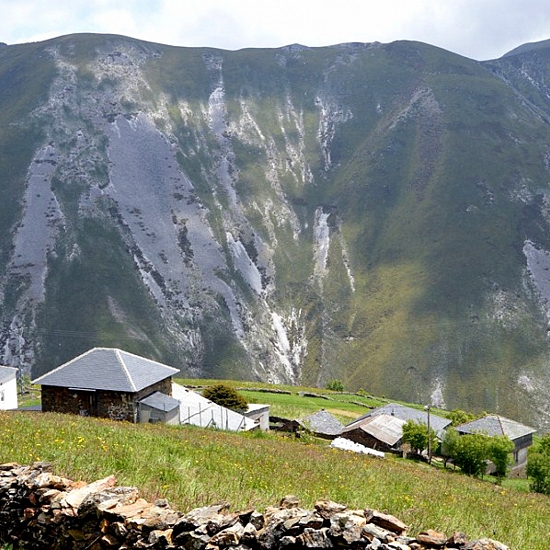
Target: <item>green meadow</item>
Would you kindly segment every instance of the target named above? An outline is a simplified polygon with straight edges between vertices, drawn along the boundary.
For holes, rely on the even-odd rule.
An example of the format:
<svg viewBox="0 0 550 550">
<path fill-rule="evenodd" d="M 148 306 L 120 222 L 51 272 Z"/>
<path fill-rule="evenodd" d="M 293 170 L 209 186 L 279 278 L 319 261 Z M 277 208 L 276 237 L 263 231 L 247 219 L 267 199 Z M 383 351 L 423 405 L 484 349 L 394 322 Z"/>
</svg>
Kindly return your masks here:
<svg viewBox="0 0 550 550">
<path fill-rule="evenodd" d="M 234 511 L 253 507 L 261 510 L 289 494 L 297 495 L 303 507 L 310 508 L 317 499 L 330 499 L 354 508 L 374 508 L 397 516 L 409 525 L 411 535 L 429 528 L 450 534 L 456 530 L 464 531 L 470 538 L 487 537 L 497 539 L 513 548 L 545 548 L 550 532 L 550 500 L 545 496 L 526 492 L 526 483 L 511 480 L 500 486 L 491 481 L 471 478 L 456 471 L 387 455 L 384 460 L 329 448 L 327 442 L 309 436 L 301 437 L 260 432 L 234 433 L 183 426 L 120 423 L 107 420 L 48 413 L 18 412 L 0 412 L 0 462 L 16 462 L 28 464 L 38 460 L 51 462 L 56 473 L 77 480 L 92 481 L 115 473 L 119 484 L 136 486 L 146 499 L 167 498 L 173 507 L 181 511 L 222 501 L 230 502 Z M 332 399 L 299 395 L 305 388 L 286 388 L 291 394 L 256 392 L 252 383 L 243 391 L 249 400 L 271 404 L 273 415 L 288 416 L 304 416 L 321 408 L 340 411 L 340 418 L 358 416 L 382 401 L 371 396 L 332 393 L 324 390 L 314 390 L 318 395 L 324 394 Z M 215 381 L 193 381 L 198 385 Z"/>
</svg>

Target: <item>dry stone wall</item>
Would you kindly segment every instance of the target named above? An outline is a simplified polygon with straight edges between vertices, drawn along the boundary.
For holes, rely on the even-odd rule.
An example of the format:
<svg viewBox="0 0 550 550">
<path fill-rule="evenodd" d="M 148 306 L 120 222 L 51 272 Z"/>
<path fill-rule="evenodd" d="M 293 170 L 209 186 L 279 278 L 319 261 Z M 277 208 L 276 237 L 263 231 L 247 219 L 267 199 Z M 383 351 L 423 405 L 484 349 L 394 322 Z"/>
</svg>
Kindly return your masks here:
<svg viewBox="0 0 550 550">
<path fill-rule="evenodd" d="M 201 550 L 264 550 L 311 548 L 345 548 L 377 550 L 418 550 L 432 548 L 472 550 L 507 550 L 507 546 L 491 539 L 469 541 L 463 533 L 454 533 L 449 537 L 432 530 L 414 536 L 407 536 L 407 526 L 396 517 L 373 510 L 352 510 L 341 504 L 324 500 L 318 501 L 312 510 L 302 509 L 296 497 L 287 496 L 276 506 L 269 507 L 263 512 L 252 510 L 231 513 L 226 502 L 181 513 L 172 509 L 164 499 L 151 503 L 140 497 L 137 488 L 117 486 L 114 475 L 92 483 L 76 482 L 53 474 L 48 464 L 38 462 L 29 467 L 11 463 L 0 465 L 0 543 L 28 550 L 178 549 Z"/>
</svg>

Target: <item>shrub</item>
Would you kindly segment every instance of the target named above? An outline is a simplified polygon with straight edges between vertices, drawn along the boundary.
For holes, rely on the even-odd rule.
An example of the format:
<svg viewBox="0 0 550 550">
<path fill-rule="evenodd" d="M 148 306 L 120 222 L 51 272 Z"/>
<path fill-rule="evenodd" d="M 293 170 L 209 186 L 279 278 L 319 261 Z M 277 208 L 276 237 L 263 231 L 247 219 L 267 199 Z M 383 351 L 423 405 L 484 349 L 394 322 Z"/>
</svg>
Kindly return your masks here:
<svg viewBox="0 0 550 550">
<path fill-rule="evenodd" d="M 428 447 L 428 441 L 430 441 L 431 449 L 435 450 L 437 443 L 437 438 L 433 430 L 428 431 L 428 426 L 421 422 L 416 422 L 413 420 L 408 420 L 403 426 L 403 442 L 409 444 L 412 450 L 419 454 Z"/>
<path fill-rule="evenodd" d="M 202 393 L 203 397 L 204 397 L 219 405 L 238 412 L 245 412 L 248 408 L 248 401 L 232 387 L 224 384 L 216 384 L 205 388 Z"/>
<path fill-rule="evenodd" d="M 541 438 L 539 442 L 528 449 L 527 475 L 530 480 L 530 487 L 532 491 L 544 494 L 550 494 L 550 433 Z"/>
<path fill-rule="evenodd" d="M 458 432 L 452 426 L 446 429 L 442 442 L 441 451 L 444 461 L 444 465 L 446 466 L 449 459 L 453 460 L 456 455 L 459 443 L 460 436 Z"/>
<path fill-rule="evenodd" d="M 446 416 L 450 420 L 452 426 L 457 426 L 464 423 L 471 421 L 475 419 L 475 415 L 471 414 L 459 409 L 455 409 L 448 412 Z"/>
<path fill-rule="evenodd" d="M 491 437 L 488 446 L 488 457 L 493 463 L 496 469 L 495 476 L 501 480 L 506 476 L 512 463 L 512 453 L 515 447 L 514 443 L 506 436 L 502 435 L 503 436 L 495 436 Z"/>
<path fill-rule="evenodd" d="M 339 379 L 333 379 L 326 384 L 326 389 L 337 392 L 343 392 L 344 390 L 344 386 L 343 382 Z"/>
<path fill-rule="evenodd" d="M 459 437 L 456 442 L 451 457 L 456 465 L 466 474 L 472 476 L 481 476 L 484 474 L 489 456 L 489 442 L 490 438 L 486 435 L 478 433 L 473 434 L 466 434 Z"/>
</svg>

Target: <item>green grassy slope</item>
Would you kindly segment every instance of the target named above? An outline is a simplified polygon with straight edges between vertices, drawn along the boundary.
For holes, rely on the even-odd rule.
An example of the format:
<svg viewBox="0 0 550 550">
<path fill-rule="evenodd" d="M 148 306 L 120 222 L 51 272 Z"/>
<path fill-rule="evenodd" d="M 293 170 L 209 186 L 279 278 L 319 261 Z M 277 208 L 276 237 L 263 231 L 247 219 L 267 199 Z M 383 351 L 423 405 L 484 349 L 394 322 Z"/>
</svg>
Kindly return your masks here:
<svg viewBox="0 0 550 550">
<path fill-rule="evenodd" d="M 56 474 L 91 481 L 114 473 L 120 485 L 136 485 L 149 500 L 161 497 L 168 498 L 173 507 L 183 511 L 225 500 L 231 503 L 234 511 L 253 507 L 261 509 L 278 502 L 286 494 L 297 494 L 303 507 L 312 507 L 316 500 L 326 498 L 357 508 L 375 508 L 395 515 L 410 525 L 411 534 L 431 528 L 451 534 L 455 529 L 465 532 L 472 538 L 486 536 L 502 541 L 512 548 L 545 548 L 549 526 L 550 500 L 544 496 L 524 493 L 466 477 L 450 470 L 444 471 L 393 457 L 383 460 L 330 449 L 323 444 L 259 433 L 241 434 L 162 425 L 135 425 L 67 415 L 0 412 L 0 462 L 16 461 L 27 464 L 34 460 L 52 461 Z"/>
</svg>

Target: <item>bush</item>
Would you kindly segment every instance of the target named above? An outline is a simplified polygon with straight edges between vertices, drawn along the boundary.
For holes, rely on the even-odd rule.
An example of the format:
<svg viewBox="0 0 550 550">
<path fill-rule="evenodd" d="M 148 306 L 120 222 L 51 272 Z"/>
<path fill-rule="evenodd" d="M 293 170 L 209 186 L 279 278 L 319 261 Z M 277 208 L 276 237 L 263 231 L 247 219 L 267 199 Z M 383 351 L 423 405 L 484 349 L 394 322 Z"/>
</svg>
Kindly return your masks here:
<svg viewBox="0 0 550 550">
<path fill-rule="evenodd" d="M 453 427 L 471 421 L 475 419 L 475 415 L 471 414 L 459 409 L 455 409 L 448 412 L 446 416 L 450 420 Z"/>
<path fill-rule="evenodd" d="M 484 474 L 489 456 L 489 436 L 478 433 L 473 434 L 466 434 L 459 437 L 452 457 L 455 464 L 466 474 L 472 476 L 481 476 Z"/>
<path fill-rule="evenodd" d="M 343 392 L 344 390 L 344 386 L 343 382 L 339 379 L 333 379 L 326 384 L 326 389 L 337 392 Z"/>
<path fill-rule="evenodd" d="M 488 457 L 493 463 L 496 469 L 495 476 L 501 480 L 506 476 L 512 464 L 512 457 L 511 453 L 514 451 L 515 447 L 514 443 L 506 436 L 495 436 L 491 437 L 488 446 Z"/>
<path fill-rule="evenodd" d="M 428 426 L 421 422 L 416 422 L 412 420 L 408 420 L 403 426 L 403 442 L 409 444 L 413 451 L 419 454 L 428 447 L 428 441 L 430 441 L 431 450 L 435 450 L 437 446 L 437 438 L 433 430 L 428 431 Z"/>
<path fill-rule="evenodd" d="M 219 405 L 241 413 L 245 412 L 248 408 L 248 401 L 232 387 L 224 384 L 217 384 L 205 388 L 202 393 L 203 397 L 204 397 Z"/>
<path fill-rule="evenodd" d="M 542 437 L 539 442 L 528 449 L 527 475 L 530 480 L 530 490 L 544 494 L 550 494 L 550 434 Z"/>
</svg>

